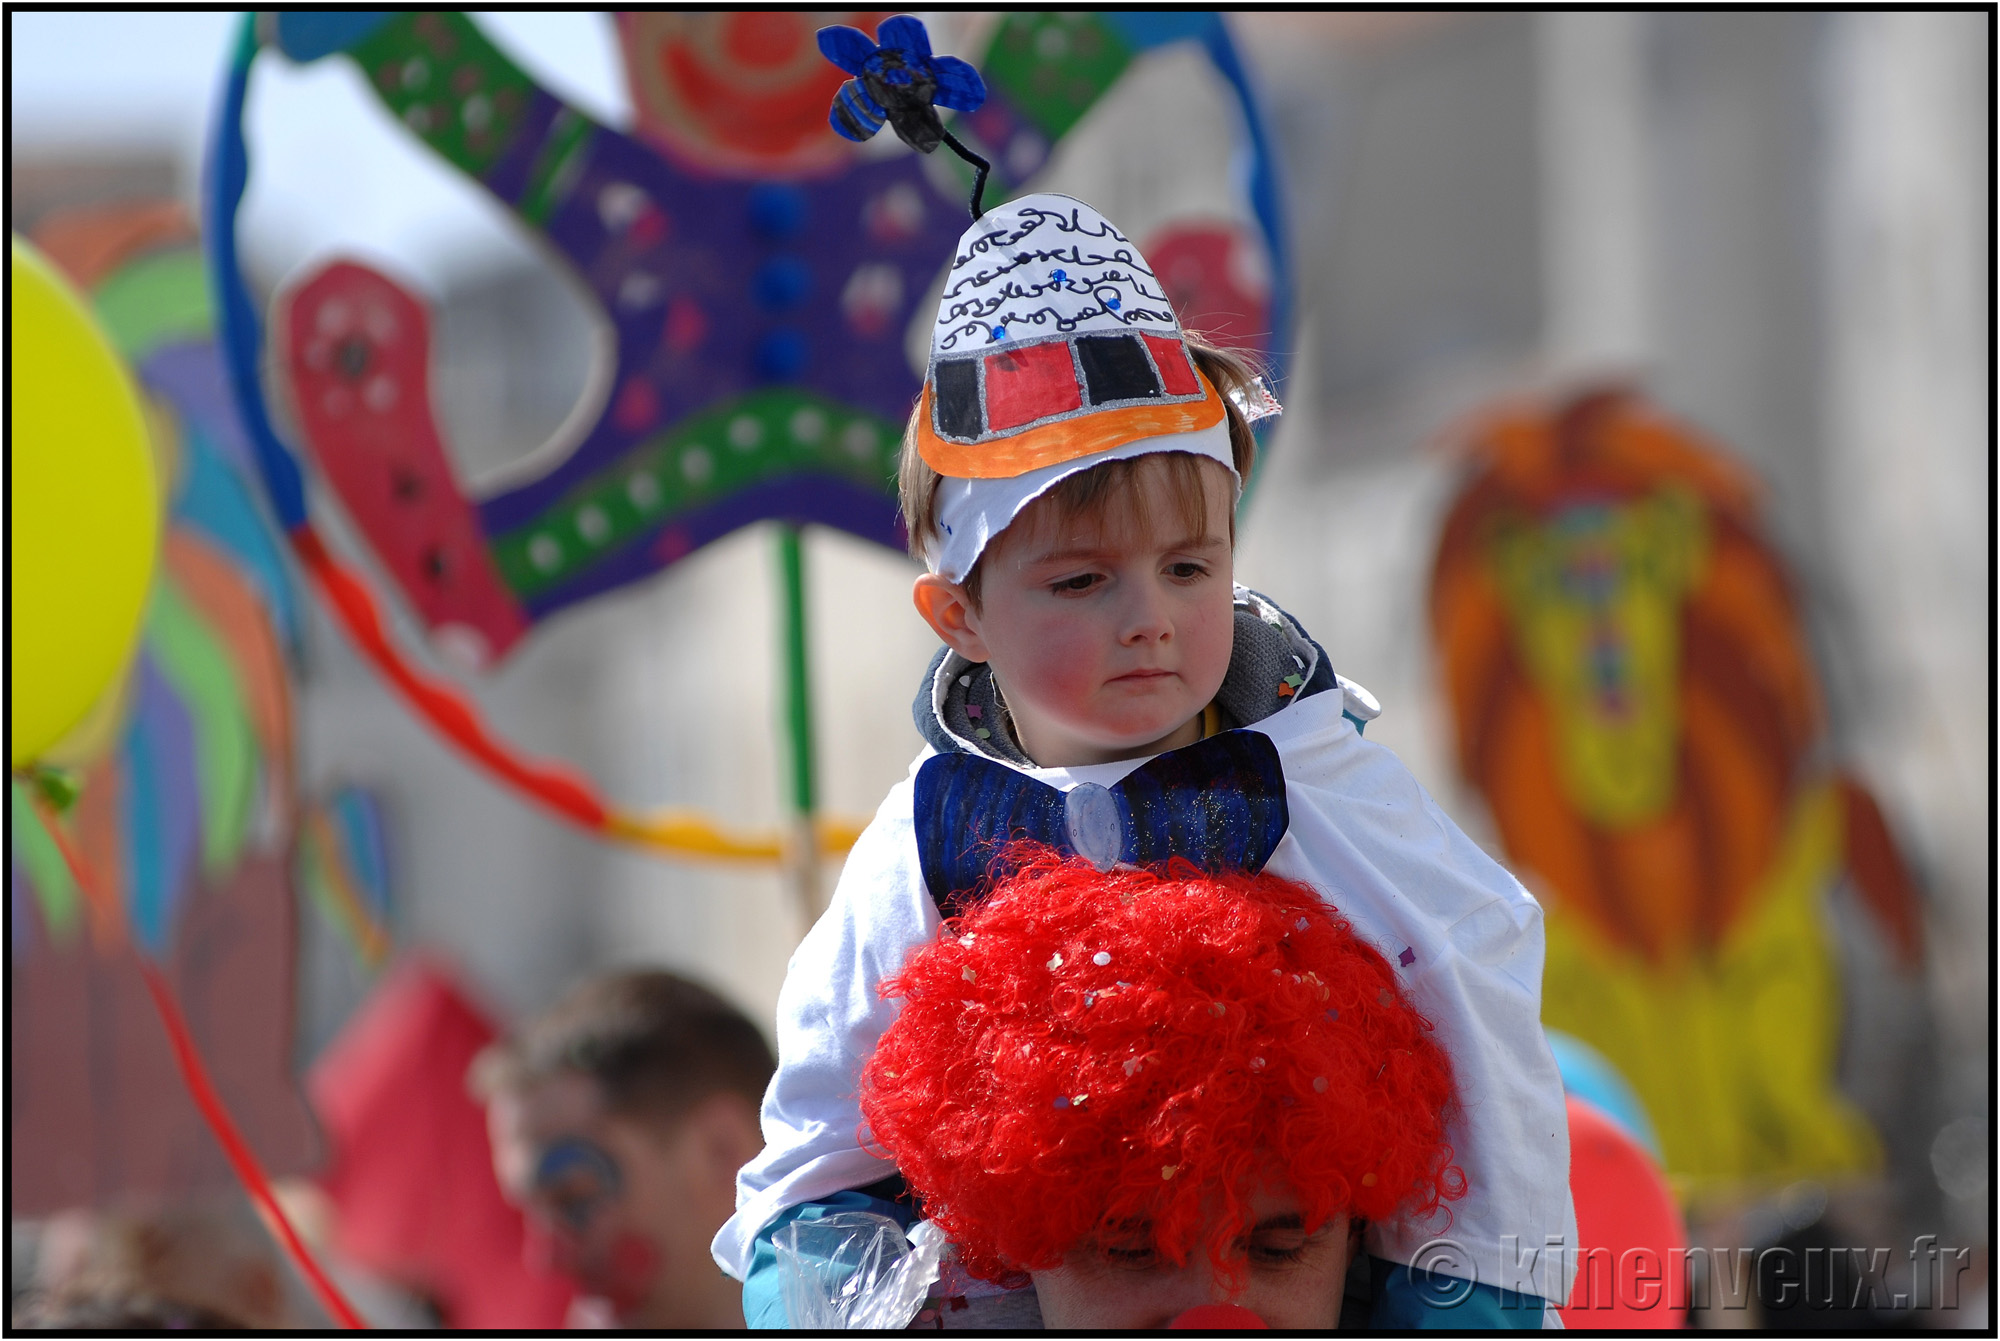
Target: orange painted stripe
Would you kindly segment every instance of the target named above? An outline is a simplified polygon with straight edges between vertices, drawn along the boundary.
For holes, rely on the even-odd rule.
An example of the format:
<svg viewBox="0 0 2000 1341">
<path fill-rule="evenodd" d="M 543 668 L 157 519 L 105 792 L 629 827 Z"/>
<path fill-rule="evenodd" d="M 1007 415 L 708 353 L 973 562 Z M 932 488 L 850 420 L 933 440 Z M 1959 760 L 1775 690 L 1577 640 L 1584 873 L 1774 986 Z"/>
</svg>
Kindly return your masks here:
<svg viewBox="0 0 2000 1341">
<path fill-rule="evenodd" d="M 1005 437 L 969 444 L 949 442 L 936 434 L 932 425 L 931 388 L 927 381 L 920 400 L 916 423 L 916 445 L 923 460 L 942 475 L 963 479 L 1012 478 L 1030 471 L 1106 451 L 1143 438 L 1190 432 L 1212 427 L 1225 417 L 1224 403 L 1205 377 L 1201 378 L 1203 401 L 1160 404 L 1148 403 L 1088 413 Z"/>
</svg>

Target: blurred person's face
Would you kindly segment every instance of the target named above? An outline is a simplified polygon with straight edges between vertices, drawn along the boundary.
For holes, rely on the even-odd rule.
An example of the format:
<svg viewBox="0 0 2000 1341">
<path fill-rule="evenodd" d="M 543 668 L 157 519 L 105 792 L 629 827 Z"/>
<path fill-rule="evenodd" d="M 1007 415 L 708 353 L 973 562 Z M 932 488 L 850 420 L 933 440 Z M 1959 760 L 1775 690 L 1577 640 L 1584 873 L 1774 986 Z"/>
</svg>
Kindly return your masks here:
<svg viewBox="0 0 2000 1341">
<path fill-rule="evenodd" d="M 1273 1329 L 1331 1331 L 1337 1326 L 1353 1244 L 1349 1217 L 1343 1213 L 1310 1234 L 1305 1231 L 1297 1195 L 1288 1189 L 1266 1189 L 1249 1201 L 1253 1223 L 1231 1248 L 1244 1283 L 1238 1293 L 1220 1276 L 1205 1250 L 1197 1248 L 1177 1267 L 1153 1250 L 1150 1225 L 1131 1225 L 1126 1231 L 1104 1233 L 1068 1252 L 1062 1268 L 1031 1274 L 1047 1329 L 1163 1330 L 1181 1313 L 1200 1305 L 1231 1304 L 1253 1311 Z"/>
<path fill-rule="evenodd" d="M 1204 461 L 1201 476 L 1207 520 L 1202 534 L 1185 534 L 1162 458 L 1154 456 L 1131 478 L 1141 506 L 1104 517 L 1063 517 L 1056 509 L 1032 506 L 989 544 L 982 558 L 981 601 L 976 610 L 962 588 L 932 573 L 916 579 L 916 606 L 943 640 L 972 661 L 990 663 L 1014 720 L 1022 749 L 1041 767 L 1080 766 L 1149 755 L 1198 740 L 1200 715 L 1222 684 L 1233 648 L 1232 481 L 1220 464 Z"/>
<path fill-rule="evenodd" d="M 734 1209 L 734 1173 L 759 1147 L 754 1110 L 737 1095 L 715 1094 L 676 1120 L 664 1124 L 608 1110 L 599 1085 L 579 1073 L 563 1073 L 520 1092 L 496 1094 L 487 1111 L 498 1178 L 508 1197 L 525 1211 L 553 1267 L 576 1281 L 585 1294 L 605 1301 L 622 1327 L 742 1328 L 740 1289 L 710 1259 L 709 1241 Z"/>
</svg>

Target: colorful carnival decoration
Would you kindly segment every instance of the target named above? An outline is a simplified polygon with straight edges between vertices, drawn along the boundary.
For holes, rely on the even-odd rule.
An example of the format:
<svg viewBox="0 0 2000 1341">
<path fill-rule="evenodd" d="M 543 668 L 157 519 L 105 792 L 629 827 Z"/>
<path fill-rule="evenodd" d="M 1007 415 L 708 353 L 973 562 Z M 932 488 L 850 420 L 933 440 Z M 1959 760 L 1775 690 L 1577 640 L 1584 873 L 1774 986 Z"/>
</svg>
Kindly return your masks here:
<svg viewBox="0 0 2000 1341">
<path fill-rule="evenodd" d="M 1822 908 L 1831 885 L 1845 875 L 1905 969 L 1921 961 L 1920 901 L 1877 806 L 1861 783 L 1829 762 L 1820 692 L 1790 581 L 1763 532 L 1756 485 L 1720 448 L 1628 393 L 1582 395 L 1556 410 L 1517 407 L 1490 414 L 1470 433 L 1471 474 L 1444 522 L 1430 588 L 1431 617 L 1457 727 L 1458 764 L 1489 804 L 1511 863 L 1542 892 L 1549 910 L 1544 1020 L 1599 1049 L 1630 1081 L 1654 1121 L 1667 1168 L 1694 1187 L 1863 1169 L 1879 1157 L 1872 1129 L 1835 1088 L 1841 989 Z"/>
<path fill-rule="evenodd" d="M 379 799 L 366 788 L 342 785 L 324 799 L 313 802 L 302 816 L 297 852 L 297 880 L 328 924 L 335 928 L 358 964 L 370 972 L 383 966 L 393 945 L 389 931 L 390 896 L 387 828 Z"/>
<path fill-rule="evenodd" d="M 1169 49 L 1201 52 L 1236 103 L 1249 171 L 1242 215 L 1171 219 L 1148 245 L 1188 320 L 1276 359 L 1288 321 L 1287 262 L 1272 159 L 1243 69 L 1220 18 L 1206 13 L 1008 14 L 998 19 L 977 69 L 931 51 L 921 23 L 863 15 L 621 13 L 616 22 L 638 115 L 629 131 L 600 124 L 538 84 L 461 13 L 285 12 L 247 20 L 229 74 L 209 171 L 210 242 L 232 377 L 270 501 L 295 551 L 363 649 L 420 713 L 495 776 L 590 831 L 671 851 L 755 860 L 777 855 L 778 839 L 725 833 L 695 815 L 649 816 L 617 809 L 568 768 L 523 757 L 482 722 L 464 693 L 414 667 L 389 640 L 375 597 L 322 542 L 309 514 L 303 456 L 344 507 L 437 645 L 478 666 L 498 661 L 542 619 L 671 565 L 716 538 L 762 518 L 780 521 L 794 811 L 809 822 L 815 807 L 798 526 L 819 523 L 897 549 L 903 543 L 893 489 L 897 444 L 920 384 L 904 346 L 962 227 L 970 167 L 944 157 L 864 148 L 828 128 L 828 108 L 838 96 L 855 135 L 890 119 L 904 138 L 953 145 L 1002 195 L 1019 191 L 1127 73 Z M 574 276 L 599 312 L 607 350 L 572 430 L 537 453 L 498 492 L 474 499 L 456 476 L 426 391 L 427 325 L 422 304 L 389 278 L 353 261 L 333 259 L 286 288 L 270 338 L 302 436 L 295 448 L 277 434 L 260 379 L 266 337 L 242 280 L 234 224 L 250 171 L 242 114 L 255 57 L 269 47 L 300 63 L 340 56 L 354 63 L 386 110 L 450 166 L 484 188 Z M 840 20 L 857 26 L 834 67 L 819 56 L 813 30 Z M 821 848 L 844 849 L 855 826 L 807 822 Z M 947 127 L 931 106 L 959 109 Z"/>
<path fill-rule="evenodd" d="M 19 1215 L 206 1190 L 234 1172 L 337 1322 L 359 1322 L 304 1248 L 272 1196 L 267 1175 L 305 1172 L 318 1158 L 313 1122 L 291 1077 L 295 933 L 291 851 L 298 819 L 288 658 L 299 642 L 294 586 L 253 488 L 216 348 L 205 327 L 207 285 L 188 221 L 174 208 L 117 206 L 48 220 L 38 236 L 86 290 L 122 365 L 132 366 L 148 400 L 149 456 L 157 456 L 169 507 L 157 570 L 145 596 L 136 656 L 80 727 L 38 753 L 71 780 L 58 794 L 46 770 L 9 781 L 13 1212 Z M 72 546 L 92 537 L 60 531 Z"/>
<path fill-rule="evenodd" d="M 122 670 L 132 650 L 155 559 L 159 527 L 158 493 L 144 420 L 130 379 L 96 321 L 71 287 L 33 247 L 10 235 L 9 362 L 9 708 L 10 768 L 21 769 L 78 724 Z"/>
</svg>

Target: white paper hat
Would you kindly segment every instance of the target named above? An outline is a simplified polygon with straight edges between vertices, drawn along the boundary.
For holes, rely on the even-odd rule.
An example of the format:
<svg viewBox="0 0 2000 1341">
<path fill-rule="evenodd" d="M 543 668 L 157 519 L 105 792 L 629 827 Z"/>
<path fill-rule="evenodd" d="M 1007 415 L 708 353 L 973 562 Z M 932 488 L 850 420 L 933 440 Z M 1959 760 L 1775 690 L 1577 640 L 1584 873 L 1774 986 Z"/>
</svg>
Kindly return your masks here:
<svg viewBox="0 0 2000 1341">
<path fill-rule="evenodd" d="M 1196 452 L 1235 470 L 1223 400 L 1196 368 L 1165 290 L 1136 246 L 1091 206 L 1062 195 L 1028 195 L 989 211 L 962 234 L 940 300 L 914 439 L 921 458 L 942 476 L 936 505 L 940 533 L 927 547 L 927 564 L 950 581 L 962 581 L 988 543 L 1034 498 L 1064 477 L 1105 461 L 1164 451 Z"/>
</svg>

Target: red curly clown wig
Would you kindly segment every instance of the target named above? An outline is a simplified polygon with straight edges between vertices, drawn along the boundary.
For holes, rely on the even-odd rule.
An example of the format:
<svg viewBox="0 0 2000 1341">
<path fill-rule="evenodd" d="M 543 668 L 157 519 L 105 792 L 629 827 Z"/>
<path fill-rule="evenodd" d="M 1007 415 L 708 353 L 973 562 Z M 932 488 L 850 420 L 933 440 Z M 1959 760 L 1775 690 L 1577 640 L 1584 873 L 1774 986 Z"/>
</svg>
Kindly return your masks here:
<svg viewBox="0 0 2000 1341">
<path fill-rule="evenodd" d="M 1098 871 L 1083 861 L 1017 848 L 1008 853 L 1012 873 L 881 987 L 905 1004 L 863 1071 L 861 1101 L 869 1141 L 891 1156 L 971 1271 L 988 1279 L 1053 1268 L 1099 1229 L 1150 1225 L 1155 1251 L 1178 1265 L 1198 1246 L 1230 1275 L 1229 1247 L 1249 1227 L 1248 1200 L 1260 1184 L 1293 1188 L 1311 1233 L 1344 1211 L 1365 1220 L 1432 1211 L 1465 1191 L 1444 1132 L 1455 1102 L 1449 1061 L 1398 987 L 1393 970 L 1309 887 L 1271 875 L 1208 875 L 1179 860 L 1162 870 Z"/>
</svg>

